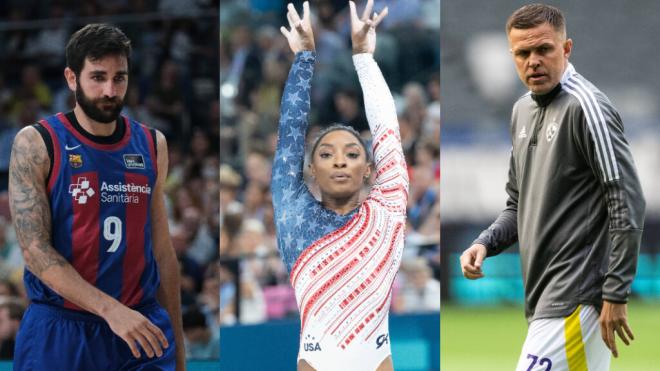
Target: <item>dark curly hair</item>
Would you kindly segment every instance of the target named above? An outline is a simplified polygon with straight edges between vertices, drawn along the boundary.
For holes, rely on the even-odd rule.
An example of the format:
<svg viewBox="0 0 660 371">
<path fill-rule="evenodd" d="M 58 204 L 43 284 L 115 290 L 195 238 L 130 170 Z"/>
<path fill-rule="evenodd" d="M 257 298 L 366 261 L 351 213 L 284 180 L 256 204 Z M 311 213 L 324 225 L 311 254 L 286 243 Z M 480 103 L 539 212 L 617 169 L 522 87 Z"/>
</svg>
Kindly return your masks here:
<svg viewBox="0 0 660 371">
<path fill-rule="evenodd" d="M 131 47 L 131 43 L 127 36 L 117 27 L 107 24 L 89 24 L 84 27 L 73 34 L 69 40 L 66 47 L 66 64 L 78 77 L 83 67 L 85 59 L 88 58 L 93 61 L 112 55 L 122 55 L 126 57 L 130 67 Z"/>
</svg>

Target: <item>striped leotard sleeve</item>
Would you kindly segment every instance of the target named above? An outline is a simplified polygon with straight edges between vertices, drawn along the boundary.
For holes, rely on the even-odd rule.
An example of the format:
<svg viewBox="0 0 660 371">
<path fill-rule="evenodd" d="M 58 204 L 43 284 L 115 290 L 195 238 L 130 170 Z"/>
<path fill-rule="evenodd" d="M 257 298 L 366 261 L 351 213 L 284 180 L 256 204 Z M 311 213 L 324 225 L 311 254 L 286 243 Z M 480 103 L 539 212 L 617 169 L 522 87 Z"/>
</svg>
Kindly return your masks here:
<svg viewBox="0 0 660 371">
<path fill-rule="evenodd" d="M 353 60 L 363 92 L 365 109 L 373 140 L 373 148 L 376 177 L 370 196 L 378 198 L 382 205 L 392 212 L 399 215 L 405 215 L 408 195 L 408 174 L 400 138 L 398 121 L 393 98 L 385 80 L 379 68 L 372 55 L 368 53 L 354 55 Z"/>
</svg>

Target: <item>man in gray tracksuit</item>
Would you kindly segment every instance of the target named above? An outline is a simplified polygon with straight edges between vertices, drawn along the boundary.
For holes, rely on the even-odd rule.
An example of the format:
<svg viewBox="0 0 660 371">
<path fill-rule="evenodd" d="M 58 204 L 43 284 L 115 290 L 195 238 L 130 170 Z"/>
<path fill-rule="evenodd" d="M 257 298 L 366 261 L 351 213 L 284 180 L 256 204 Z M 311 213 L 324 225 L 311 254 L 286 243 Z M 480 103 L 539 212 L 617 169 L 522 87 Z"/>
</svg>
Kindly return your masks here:
<svg viewBox="0 0 660 371">
<path fill-rule="evenodd" d="M 566 37 L 563 15 L 554 7 L 535 4 L 522 7 L 512 14 L 507 23 L 507 32 L 514 61 L 520 78 L 530 90 L 514 104 L 511 123 L 512 150 L 506 190 L 509 196 L 506 207 L 493 224 L 479 236 L 460 258 L 464 276 L 473 279 L 484 277 L 480 267 L 485 257 L 495 256 L 514 243 L 519 241 L 525 292 L 525 313 L 530 325 L 517 369 L 544 369 L 551 363 L 553 369 L 609 369 L 608 349 L 617 357 L 614 332 L 627 344 L 633 335 L 627 323 L 626 304 L 635 272 L 644 218 L 645 202 L 620 117 L 606 96 L 577 72 L 568 61 L 573 42 Z"/>
</svg>

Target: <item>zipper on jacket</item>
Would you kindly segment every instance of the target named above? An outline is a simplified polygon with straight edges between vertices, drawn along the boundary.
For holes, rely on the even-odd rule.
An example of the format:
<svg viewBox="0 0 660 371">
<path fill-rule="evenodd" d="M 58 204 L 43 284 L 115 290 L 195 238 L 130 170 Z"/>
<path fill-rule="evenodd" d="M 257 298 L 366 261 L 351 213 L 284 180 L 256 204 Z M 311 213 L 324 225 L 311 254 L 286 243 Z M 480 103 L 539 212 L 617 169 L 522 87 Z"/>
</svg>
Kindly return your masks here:
<svg viewBox="0 0 660 371">
<path fill-rule="evenodd" d="M 545 106 L 541 107 L 540 106 L 540 110 L 539 117 L 535 123 L 531 139 L 529 144 L 530 148 L 532 146 L 536 146 L 537 142 L 537 137 L 540 130 L 543 124 L 544 117 L 545 113 Z"/>
</svg>

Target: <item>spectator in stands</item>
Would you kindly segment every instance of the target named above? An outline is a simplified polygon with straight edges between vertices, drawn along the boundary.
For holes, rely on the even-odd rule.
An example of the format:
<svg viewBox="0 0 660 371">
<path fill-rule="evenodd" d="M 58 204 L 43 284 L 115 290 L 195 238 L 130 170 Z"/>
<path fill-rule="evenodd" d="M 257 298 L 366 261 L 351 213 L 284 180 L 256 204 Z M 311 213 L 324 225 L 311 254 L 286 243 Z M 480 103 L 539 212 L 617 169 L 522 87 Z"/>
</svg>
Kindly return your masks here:
<svg viewBox="0 0 660 371">
<path fill-rule="evenodd" d="M 240 319 L 241 323 L 248 324 L 260 323 L 267 320 L 266 303 L 262 289 L 257 281 L 248 270 L 244 270 L 240 283 L 240 294 L 241 306 Z"/>
<path fill-rule="evenodd" d="M 194 307 L 183 313 L 183 324 L 186 353 L 186 359 L 200 360 L 217 359 L 219 356 L 220 345 L 218 328 L 213 329 L 208 326 L 205 316 L 198 308 Z"/>
<path fill-rule="evenodd" d="M 199 264 L 193 259 L 186 254 L 189 246 L 189 237 L 190 233 L 181 226 L 173 226 L 170 231 L 172 244 L 178 259 L 180 269 L 182 302 L 185 304 L 195 302 L 197 293 L 201 290 L 203 279 L 203 266 Z"/>
<path fill-rule="evenodd" d="M 10 224 L 5 217 L 0 215 L 0 279 L 13 278 L 22 274 L 23 264 L 23 259 L 21 251 L 15 241 L 11 241 L 8 237 L 10 230 Z"/>
<path fill-rule="evenodd" d="M 403 286 L 400 289 L 395 305 L 395 310 L 399 312 L 415 312 L 436 311 L 440 310 L 440 283 L 432 277 L 432 272 L 426 260 L 422 258 L 417 259 L 403 263 L 402 270 L 405 274 Z"/>
<path fill-rule="evenodd" d="M 253 257 L 257 256 L 261 257 L 267 255 L 268 249 L 264 243 L 264 237 L 265 229 L 262 222 L 256 219 L 245 219 L 242 224 L 242 226 L 240 231 L 236 238 L 236 243 L 241 252 L 241 256 Z"/>
<path fill-rule="evenodd" d="M 150 94 L 147 98 L 146 104 L 152 114 L 164 121 L 168 125 L 163 134 L 177 136 L 182 134 L 182 127 L 184 111 L 184 107 L 183 98 L 179 73 L 179 69 L 173 61 L 167 60 L 161 65 L 160 76 Z"/>
<path fill-rule="evenodd" d="M 0 72 L 0 117 L 6 116 L 6 111 L 10 106 L 13 93 L 11 88 L 7 84 L 7 82 L 4 74 L 5 71 Z"/>
<path fill-rule="evenodd" d="M 11 145 L 16 134 L 20 128 L 12 121 L 7 120 L 0 116 L 0 191 L 6 191 L 8 186 L 8 175 L 9 163 L 11 152 Z"/>
<path fill-rule="evenodd" d="M 247 155 L 245 166 L 245 171 L 246 181 L 253 181 L 263 186 L 269 186 L 270 182 L 270 176 L 271 166 L 270 162 L 263 153 L 257 151 L 253 151 Z"/>
<path fill-rule="evenodd" d="M 141 122 L 148 123 L 148 125 L 163 132 L 169 131 L 169 125 L 167 122 L 153 114 L 148 107 L 140 102 L 140 90 L 139 86 L 135 84 L 130 84 L 125 97 L 125 105 L 122 113 L 129 117 L 131 117 Z M 66 90 L 61 90 L 69 96 L 74 97 L 67 88 Z M 63 98 L 59 97 L 60 93 L 59 91 L 56 96 L 56 100 Z"/>
<path fill-rule="evenodd" d="M 263 77 L 261 82 L 254 90 L 251 95 L 251 105 L 256 111 L 261 112 L 259 126 L 255 129 L 262 132 L 266 130 L 272 131 L 276 128 L 276 124 L 279 116 L 279 103 L 281 95 L 281 91 L 285 81 L 287 71 L 286 66 L 282 63 L 282 59 L 275 55 L 273 55 L 264 59 L 262 66 L 262 73 Z"/>
<path fill-rule="evenodd" d="M 405 105 L 405 111 L 408 116 L 409 121 L 415 132 L 419 134 L 424 120 L 426 115 L 427 98 L 423 86 L 416 82 L 410 82 L 405 85 L 403 89 L 403 94 Z"/>
<path fill-rule="evenodd" d="M 230 325 L 236 323 L 236 318 L 235 303 L 237 299 L 235 275 L 229 270 L 227 266 L 221 263 L 219 266 L 219 293 L 220 291 L 219 300 L 219 316 L 220 314 L 219 323 L 222 325 Z"/>
<path fill-rule="evenodd" d="M 14 117 L 20 118 L 21 113 L 25 111 L 24 105 L 26 101 L 36 100 L 38 104 L 37 108 L 38 112 L 34 112 L 35 117 L 41 116 L 38 110 L 47 110 L 51 107 L 52 101 L 52 92 L 42 79 L 39 66 L 34 64 L 30 64 L 23 67 L 22 74 L 21 85 L 15 90 L 11 112 Z M 19 122 L 26 123 L 24 122 L 19 120 Z M 32 110 L 34 107 L 30 107 Z"/>
<path fill-rule="evenodd" d="M 261 59 L 259 51 L 255 47 L 253 42 L 251 29 L 248 25 L 243 24 L 236 27 L 231 34 L 230 46 L 231 62 L 231 66 L 228 75 L 228 80 L 233 82 L 238 90 L 237 104 L 242 107 L 250 108 L 250 96 L 252 92 L 261 80 Z"/>
<path fill-rule="evenodd" d="M 245 211 L 244 211 L 246 218 L 252 218 L 263 221 L 266 206 L 265 203 L 265 199 L 269 192 L 269 188 L 253 181 L 247 184 L 244 192 L 243 201 Z"/>
<path fill-rule="evenodd" d="M 13 359 L 14 353 L 14 348 L 16 337 L 20 324 L 22 318 L 25 311 L 25 305 L 16 299 L 4 297 L 0 299 L 0 359 L 5 360 L 9 360 Z"/>
<path fill-rule="evenodd" d="M 334 103 L 336 114 L 334 122 L 339 122 L 354 128 L 359 132 L 368 131 L 369 127 L 364 113 L 361 107 L 360 97 L 356 91 L 351 89 L 344 89 L 334 93 Z"/>
<path fill-rule="evenodd" d="M 239 202 L 233 201 L 228 206 L 223 216 L 223 224 L 221 227 L 221 233 L 222 239 L 220 247 L 220 253 L 221 257 L 239 257 L 241 254 L 241 250 L 235 240 L 242 228 L 243 218 L 243 207 Z"/>
<path fill-rule="evenodd" d="M 432 167 L 428 166 L 415 167 L 412 176 L 412 180 L 410 188 L 410 194 L 408 208 L 409 222 L 416 230 L 426 220 L 433 205 L 436 201 L 439 195 L 438 190 L 434 185 L 434 175 Z"/>
<path fill-rule="evenodd" d="M 186 255 L 194 260 L 201 265 L 206 265 L 215 257 L 217 244 L 213 239 L 204 219 L 205 217 L 200 208 L 193 206 L 189 206 L 184 209 L 180 222 L 182 227 L 188 234 L 188 246 Z"/>
<path fill-rule="evenodd" d="M 28 43 L 29 34 L 28 30 L 21 28 L 7 31 L 3 36 L 4 42 L 0 44 L 3 54 L 10 60 L 14 61 L 20 58 L 24 51 Z M 9 15 L 6 20 L 10 23 L 13 22 L 21 22 L 26 20 L 25 10 L 17 6 L 13 6 L 8 13 Z"/>
<path fill-rule="evenodd" d="M 9 280 L 5 279 L 0 279 L 0 298 L 3 297 L 19 297 L 20 295 L 17 289 L 15 284 Z"/>
<path fill-rule="evenodd" d="M 65 19 L 65 11 L 63 5 L 55 3 L 50 6 L 48 17 L 51 21 L 48 27 L 38 30 L 29 40 L 26 46 L 26 54 L 31 57 L 40 60 L 40 64 L 51 71 L 56 69 L 58 73 L 61 72 L 60 64 L 64 57 L 64 53 L 65 49 L 60 46 L 65 45 L 71 32 Z"/>
</svg>

